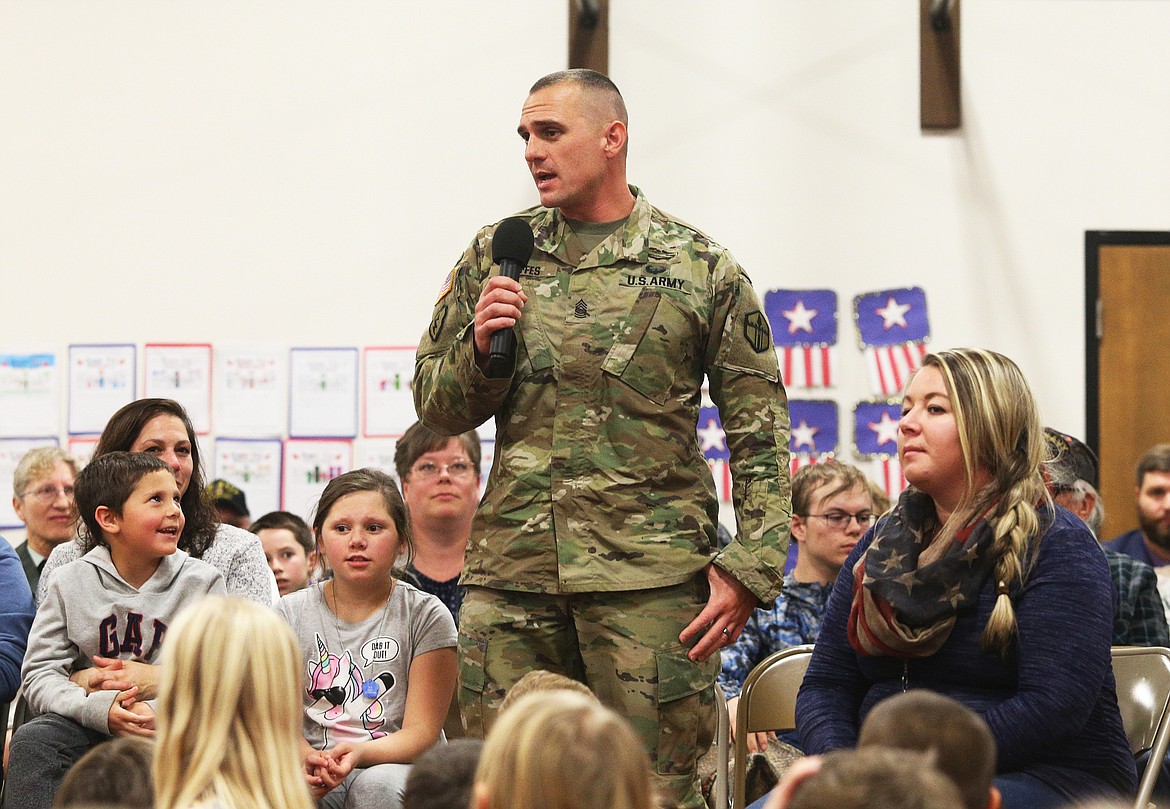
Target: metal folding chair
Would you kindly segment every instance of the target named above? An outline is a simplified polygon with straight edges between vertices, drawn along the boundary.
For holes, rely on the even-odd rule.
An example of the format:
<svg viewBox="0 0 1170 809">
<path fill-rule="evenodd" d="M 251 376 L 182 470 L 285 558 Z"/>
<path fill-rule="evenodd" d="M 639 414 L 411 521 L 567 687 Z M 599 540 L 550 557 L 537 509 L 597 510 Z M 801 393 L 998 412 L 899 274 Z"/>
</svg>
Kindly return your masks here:
<svg viewBox="0 0 1170 809">
<path fill-rule="evenodd" d="M 1170 649 L 1159 647 L 1112 647 L 1112 666 L 1117 685 L 1117 696 L 1124 728 L 1134 756 L 1149 751 L 1149 757 L 1139 782 L 1139 788 L 1134 805 L 1135 809 L 1147 809 L 1152 806 L 1150 799 L 1170 742 Z"/>
<path fill-rule="evenodd" d="M 763 731 L 786 731 L 795 729 L 795 708 L 797 693 L 807 670 L 813 647 L 811 644 L 787 648 L 772 654 L 759 663 L 749 674 L 741 691 L 736 718 L 732 809 L 744 809 L 748 734 Z"/>
</svg>

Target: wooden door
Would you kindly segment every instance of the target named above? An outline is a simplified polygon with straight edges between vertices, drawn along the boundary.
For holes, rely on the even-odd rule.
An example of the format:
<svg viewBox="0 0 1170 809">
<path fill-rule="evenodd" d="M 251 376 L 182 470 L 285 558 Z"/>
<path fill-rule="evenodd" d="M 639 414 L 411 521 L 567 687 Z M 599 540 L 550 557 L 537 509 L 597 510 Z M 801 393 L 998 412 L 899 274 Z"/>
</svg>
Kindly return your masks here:
<svg viewBox="0 0 1170 809">
<path fill-rule="evenodd" d="M 1096 451 L 1100 460 L 1099 487 L 1107 512 L 1100 539 L 1110 539 L 1136 526 L 1134 466 L 1141 455 L 1156 443 L 1170 442 L 1170 233 L 1093 231 L 1086 232 L 1086 443 Z"/>
</svg>

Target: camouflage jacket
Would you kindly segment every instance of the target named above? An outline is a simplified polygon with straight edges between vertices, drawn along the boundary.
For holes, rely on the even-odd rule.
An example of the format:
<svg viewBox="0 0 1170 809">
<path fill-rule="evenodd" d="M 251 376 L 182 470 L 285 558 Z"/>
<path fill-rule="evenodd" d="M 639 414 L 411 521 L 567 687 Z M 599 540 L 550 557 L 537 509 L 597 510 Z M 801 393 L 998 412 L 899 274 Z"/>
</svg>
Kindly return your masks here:
<svg viewBox="0 0 1170 809">
<path fill-rule="evenodd" d="M 492 225 L 481 230 L 449 276 L 418 349 L 413 390 L 419 419 L 436 432 L 456 435 L 496 417 L 495 459 L 469 541 L 462 583 L 533 592 L 562 593 L 647 589 L 685 582 L 712 560 L 749 588 L 763 603 L 772 604 L 782 584 L 790 516 L 787 402 L 768 325 L 750 281 L 728 252 L 698 231 L 652 207 L 635 187 L 636 205 L 625 223 L 586 256 L 559 211 L 538 207 L 522 212 L 535 233 L 535 251 L 519 278 L 529 297 L 517 326 L 516 366 L 510 379 L 488 379 L 475 364 L 472 317 L 482 284 L 499 270 L 491 262 Z M 717 501 L 711 474 L 697 442 L 696 427 L 704 373 L 728 438 L 738 538 L 720 552 L 716 540 Z"/>
</svg>

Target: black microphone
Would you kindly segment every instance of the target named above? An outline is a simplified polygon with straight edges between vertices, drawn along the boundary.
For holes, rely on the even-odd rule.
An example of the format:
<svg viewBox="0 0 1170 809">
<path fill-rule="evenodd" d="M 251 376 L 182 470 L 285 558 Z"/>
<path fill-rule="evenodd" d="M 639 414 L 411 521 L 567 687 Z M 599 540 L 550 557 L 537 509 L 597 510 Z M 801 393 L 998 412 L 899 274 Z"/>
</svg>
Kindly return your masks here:
<svg viewBox="0 0 1170 809">
<path fill-rule="evenodd" d="M 533 251 L 534 236 L 528 222 L 520 217 L 511 217 L 502 221 L 495 231 L 492 242 L 492 260 L 500 265 L 500 274 L 519 281 L 520 270 L 527 264 Z M 487 377 L 492 378 L 504 378 L 510 376 L 515 362 L 516 347 L 514 329 L 508 328 L 494 332 L 491 336 Z"/>
</svg>

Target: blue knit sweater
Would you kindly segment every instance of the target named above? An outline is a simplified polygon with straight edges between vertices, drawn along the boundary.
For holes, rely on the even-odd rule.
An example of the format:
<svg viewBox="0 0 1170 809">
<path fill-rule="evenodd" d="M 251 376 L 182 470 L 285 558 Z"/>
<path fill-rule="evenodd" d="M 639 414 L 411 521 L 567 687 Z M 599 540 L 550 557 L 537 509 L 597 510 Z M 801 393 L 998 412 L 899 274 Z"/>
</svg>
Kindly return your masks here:
<svg viewBox="0 0 1170 809">
<path fill-rule="evenodd" d="M 952 634 L 936 654 L 920 660 L 859 656 L 849 645 L 846 630 L 853 590 L 853 565 L 875 535 L 873 531 L 854 549 L 835 583 L 809 670 L 799 695 L 796 716 L 803 749 L 810 754 L 855 745 L 860 722 L 877 701 L 907 688 L 929 688 L 957 699 L 981 715 L 988 724 L 998 745 L 998 773 L 1027 772 L 1071 799 L 1093 794 L 1132 793 L 1136 788 L 1136 771 L 1120 718 L 1111 666 L 1112 592 L 1107 564 L 1093 536 L 1077 518 L 1058 506 L 1055 520 L 1040 542 L 1034 566 L 1024 585 L 1012 592 L 1020 636 L 1014 649 L 1004 658 L 979 650 L 979 639 L 994 606 L 994 581 L 988 580 L 976 605 L 958 612 Z"/>
</svg>

